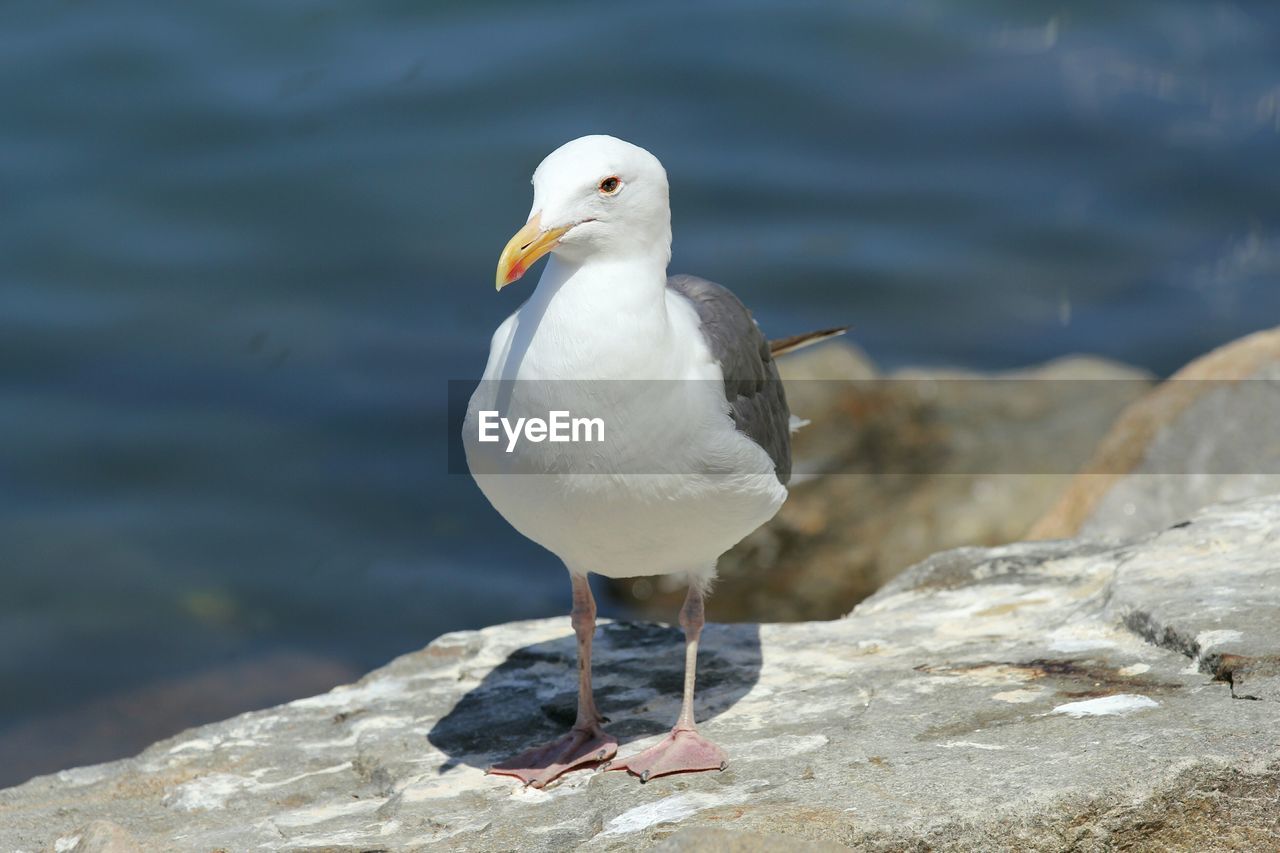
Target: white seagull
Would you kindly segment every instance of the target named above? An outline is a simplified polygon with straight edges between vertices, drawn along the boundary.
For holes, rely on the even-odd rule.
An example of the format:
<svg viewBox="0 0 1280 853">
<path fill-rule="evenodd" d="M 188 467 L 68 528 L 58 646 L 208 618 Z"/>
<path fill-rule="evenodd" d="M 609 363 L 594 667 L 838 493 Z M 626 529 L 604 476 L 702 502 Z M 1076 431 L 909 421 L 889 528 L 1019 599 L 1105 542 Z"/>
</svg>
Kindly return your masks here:
<svg viewBox="0 0 1280 853">
<path fill-rule="evenodd" d="M 560 557 L 570 573 L 573 592 L 571 619 L 578 641 L 579 685 L 577 720 L 568 735 L 489 768 L 539 788 L 574 768 L 599 765 L 617 755 L 617 740 L 604 731 L 591 688 L 591 647 L 597 609 L 586 578 L 590 571 L 614 578 L 673 574 L 686 576 L 690 588 L 679 618 L 686 635 L 686 670 L 682 709 L 669 737 L 649 749 L 606 766 L 649 778 L 672 773 L 724 768 L 725 752 L 696 732 L 693 705 L 697 649 L 704 618 L 703 599 L 721 555 L 773 516 L 786 499 L 790 467 L 790 415 L 773 356 L 843 332 L 833 329 L 768 343 L 742 302 L 721 285 L 690 276 L 667 277 L 672 237 L 667 176 L 660 162 L 646 150 L 610 136 L 587 136 L 562 145 L 542 162 L 533 175 L 534 199 L 529 219 L 502 251 L 497 270 L 498 290 L 517 280 L 542 255 L 552 254 L 532 295 L 494 334 L 483 379 L 470 401 L 463 433 L 470 472 L 489 501 L 521 533 Z M 524 442 L 481 440 L 482 427 L 494 419 L 543 418 L 556 411 L 600 419 L 604 440 L 597 444 L 552 442 L 527 431 Z"/>
</svg>

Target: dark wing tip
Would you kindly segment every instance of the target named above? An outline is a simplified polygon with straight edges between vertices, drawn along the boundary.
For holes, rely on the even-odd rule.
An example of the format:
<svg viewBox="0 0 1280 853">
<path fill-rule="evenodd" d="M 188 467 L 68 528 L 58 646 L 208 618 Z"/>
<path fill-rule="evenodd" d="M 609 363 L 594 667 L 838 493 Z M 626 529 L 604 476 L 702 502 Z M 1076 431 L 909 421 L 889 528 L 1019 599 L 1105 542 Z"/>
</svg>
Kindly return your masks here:
<svg viewBox="0 0 1280 853">
<path fill-rule="evenodd" d="M 849 330 L 848 325 L 800 334 L 780 339 L 768 341 L 771 355 L 780 356 L 844 334 Z"/>
</svg>

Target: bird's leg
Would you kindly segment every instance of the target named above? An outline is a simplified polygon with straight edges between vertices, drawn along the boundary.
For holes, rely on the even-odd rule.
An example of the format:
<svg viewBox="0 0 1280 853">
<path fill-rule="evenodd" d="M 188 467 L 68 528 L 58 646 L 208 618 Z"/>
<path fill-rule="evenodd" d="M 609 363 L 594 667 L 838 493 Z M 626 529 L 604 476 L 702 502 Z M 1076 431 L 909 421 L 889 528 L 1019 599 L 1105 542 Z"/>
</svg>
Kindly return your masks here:
<svg viewBox="0 0 1280 853">
<path fill-rule="evenodd" d="M 611 770 L 626 770 L 640 777 L 642 782 L 665 774 L 723 769 L 728 761 L 721 748 L 703 737 L 696 731 L 693 704 L 695 688 L 697 654 L 700 636 L 704 621 L 703 593 L 696 581 L 691 582 L 688 595 L 680 613 L 680 623 L 686 635 L 686 655 L 684 689 L 681 711 L 673 730 L 663 741 L 632 757 L 611 763 L 605 768 Z"/>
<path fill-rule="evenodd" d="M 573 604 L 571 620 L 577 638 L 579 682 L 577 718 L 574 725 L 568 734 L 548 744 L 533 748 L 489 768 L 490 774 L 515 776 L 529 786 L 540 788 L 571 770 L 605 761 L 617 754 L 617 741 L 600 727 L 604 719 L 595 706 L 591 680 L 591 651 L 595 627 L 596 605 L 586 577 L 572 574 Z"/>
<path fill-rule="evenodd" d="M 572 574 L 573 594 L 573 608 L 571 612 L 571 622 L 576 634 L 578 646 L 577 658 L 579 679 L 578 706 L 574 729 L 599 732 L 599 724 L 605 721 L 595 705 L 592 683 L 592 647 L 596 624 L 596 605 L 586 577 Z"/>
</svg>

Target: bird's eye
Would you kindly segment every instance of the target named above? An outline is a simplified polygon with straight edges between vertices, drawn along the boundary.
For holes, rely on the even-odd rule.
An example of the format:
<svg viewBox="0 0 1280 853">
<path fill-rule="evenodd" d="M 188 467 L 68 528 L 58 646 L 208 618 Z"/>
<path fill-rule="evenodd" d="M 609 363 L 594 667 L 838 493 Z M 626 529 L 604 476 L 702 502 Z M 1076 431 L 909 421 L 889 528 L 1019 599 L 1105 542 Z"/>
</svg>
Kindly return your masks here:
<svg viewBox="0 0 1280 853">
<path fill-rule="evenodd" d="M 605 195 L 612 195 L 618 192 L 621 186 L 621 180 L 616 176 L 610 176 L 600 181 L 598 188 L 600 192 Z"/>
</svg>

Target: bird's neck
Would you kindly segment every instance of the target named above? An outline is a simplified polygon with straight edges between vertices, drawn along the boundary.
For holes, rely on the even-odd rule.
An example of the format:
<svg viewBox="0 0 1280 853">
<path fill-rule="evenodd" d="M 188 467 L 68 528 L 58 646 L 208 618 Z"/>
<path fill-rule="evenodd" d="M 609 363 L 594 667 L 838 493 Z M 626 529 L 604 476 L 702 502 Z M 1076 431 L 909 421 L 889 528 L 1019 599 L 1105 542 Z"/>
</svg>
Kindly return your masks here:
<svg viewBox="0 0 1280 853">
<path fill-rule="evenodd" d="M 569 311 L 589 323 L 593 314 L 603 312 L 627 315 L 639 323 L 647 319 L 666 321 L 665 291 L 667 278 L 665 257 L 631 256 L 607 259 L 591 258 L 582 261 L 568 260 L 552 254 L 530 301 L 541 303 L 542 310 L 557 313 Z"/>
<path fill-rule="evenodd" d="M 533 295 L 519 311 L 519 321 L 529 339 L 529 359 L 521 371 L 585 378 L 641 378 L 655 371 L 657 376 L 667 372 L 662 364 L 653 364 L 655 351 L 663 353 L 673 332 L 667 311 L 665 263 L 656 259 L 590 260 L 575 262 L 552 256 Z"/>
</svg>

